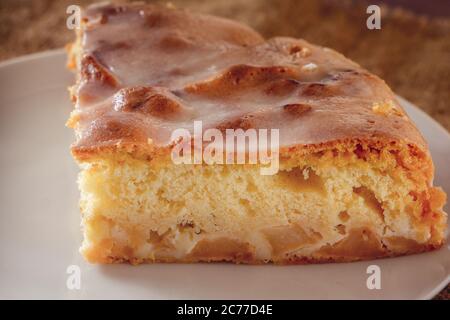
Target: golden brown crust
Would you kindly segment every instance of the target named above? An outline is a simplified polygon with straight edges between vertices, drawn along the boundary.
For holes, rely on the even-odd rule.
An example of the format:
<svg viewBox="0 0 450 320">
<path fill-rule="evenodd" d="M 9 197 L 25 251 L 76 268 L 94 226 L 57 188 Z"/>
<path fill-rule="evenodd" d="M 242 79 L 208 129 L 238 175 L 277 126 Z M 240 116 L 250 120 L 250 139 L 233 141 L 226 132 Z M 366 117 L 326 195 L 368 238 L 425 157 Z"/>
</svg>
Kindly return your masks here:
<svg viewBox="0 0 450 320">
<path fill-rule="evenodd" d="M 73 149 L 74 155 L 81 160 L 102 150 L 124 148 L 145 150 L 150 138 L 154 149 L 170 146 L 170 134 L 174 129 L 185 128 L 192 131 L 193 120 L 203 120 L 203 129 L 226 126 L 230 123 L 244 123 L 245 128 L 280 128 L 280 147 L 315 145 L 353 139 L 372 141 L 399 141 L 426 152 L 427 147 L 421 135 L 396 101 L 393 94 L 383 81 L 332 50 L 314 46 L 302 40 L 287 38 L 276 38 L 265 41 L 254 31 L 243 25 L 215 17 L 190 14 L 183 11 L 161 7 L 135 4 L 126 6 L 106 5 L 91 7 L 85 11 L 79 43 L 83 43 L 83 47 L 76 50 L 80 78 L 76 87 L 77 105 L 71 123 L 80 135 Z M 142 100 L 136 107 L 124 106 L 123 102 L 139 99 L 135 94 L 140 91 Z"/>
</svg>

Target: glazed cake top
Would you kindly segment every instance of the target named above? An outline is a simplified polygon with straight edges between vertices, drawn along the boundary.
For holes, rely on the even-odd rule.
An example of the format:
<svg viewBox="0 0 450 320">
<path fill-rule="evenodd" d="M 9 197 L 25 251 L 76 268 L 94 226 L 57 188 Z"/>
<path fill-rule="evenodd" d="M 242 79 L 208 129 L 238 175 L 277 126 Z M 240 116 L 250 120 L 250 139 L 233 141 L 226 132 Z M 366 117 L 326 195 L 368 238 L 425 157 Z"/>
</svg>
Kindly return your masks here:
<svg viewBox="0 0 450 320">
<path fill-rule="evenodd" d="M 82 27 L 72 51 L 77 61 L 78 79 L 75 89 L 76 107 L 68 124 L 76 128 L 78 138 L 73 148 L 74 154 L 118 146 L 151 144 L 155 147 L 167 147 L 170 143 L 171 132 L 179 127 L 193 131 L 194 120 L 203 120 L 203 128 L 235 129 L 263 128 L 280 130 L 280 147 L 321 144 L 345 140 L 398 141 L 413 145 L 423 150 L 427 149 L 423 138 L 396 101 L 394 95 L 384 82 L 333 50 L 312 45 L 304 41 L 290 38 L 274 38 L 266 40 L 250 28 L 232 21 L 216 17 L 189 13 L 177 9 L 139 4 L 91 6 L 83 12 Z"/>
</svg>

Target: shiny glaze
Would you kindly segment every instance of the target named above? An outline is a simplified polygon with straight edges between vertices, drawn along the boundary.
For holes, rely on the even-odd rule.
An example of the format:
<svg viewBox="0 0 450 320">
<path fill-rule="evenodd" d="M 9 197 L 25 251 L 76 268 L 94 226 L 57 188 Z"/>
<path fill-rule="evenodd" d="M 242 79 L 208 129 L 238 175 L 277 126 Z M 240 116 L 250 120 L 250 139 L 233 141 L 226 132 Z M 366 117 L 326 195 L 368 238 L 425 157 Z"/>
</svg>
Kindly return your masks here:
<svg viewBox="0 0 450 320">
<path fill-rule="evenodd" d="M 276 38 L 265 40 L 253 30 L 235 22 L 211 16 L 194 14 L 171 8 L 137 4 L 120 6 L 108 5 L 90 6 L 84 13 L 79 67 L 80 77 L 76 87 L 76 109 L 78 139 L 72 150 L 77 151 L 128 144 L 147 144 L 149 140 L 157 147 L 169 146 L 171 132 L 179 127 L 193 131 L 194 120 L 203 120 L 203 128 L 257 128 L 280 129 L 280 147 L 317 144 L 350 139 L 362 139 L 403 141 L 426 150 L 423 138 L 395 100 L 394 95 L 383 81 L 334 51 L 291 38 Z M 373 105 L 388 102 L 398 111 L 391 114 L 374 113 Z"/>
</svg>

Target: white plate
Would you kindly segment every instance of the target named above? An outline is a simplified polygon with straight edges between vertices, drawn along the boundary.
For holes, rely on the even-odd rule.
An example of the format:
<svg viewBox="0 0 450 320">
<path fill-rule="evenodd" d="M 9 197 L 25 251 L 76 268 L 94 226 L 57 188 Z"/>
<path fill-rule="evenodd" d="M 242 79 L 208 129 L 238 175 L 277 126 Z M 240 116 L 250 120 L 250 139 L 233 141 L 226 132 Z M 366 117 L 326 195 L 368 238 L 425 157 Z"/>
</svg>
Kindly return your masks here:
<svg viewBox="0 0 450 320">
<path fill-rule="evenodd" d="M 69 154 L 69 145 L 74 139 L 72 131 L 63 126 L 72 107 L 66 89 L 72 82 L 74 77 L 65 68 L 65 54 L 59 50 L 20 58 L 0 64 L 0 144 L 2 149 L 0 159 L 0 298 L 37 298 L 78 299 L 82 298 L 171 299 L 327 299 L 335 298 L 350 299 L 428 299 L 438 293 L 449 281 L 450 251 L 448 246 L 434 252 L 398 258 L 355 263 L 296 266 L 251 266 L 224 264 L 157 264 L 134 267 L 129 265 L 88 265 L 77 252 L 81 241 L 76 181 L 77 167 Z M 450 135 L 423 112 L 402 99 L 403 105 L 418 125 L 429 142 L 437 170 L 436 183 L 450 193 Z M 377 264 L 381 270 L 381 290 L 369 290 L 366 285 L 368 265 Z M 66 270 L 71 265 L 79 266 L 81 278 L 80 290 L 69 290 L 66 284 L 68 277 Z"/>
</svg>

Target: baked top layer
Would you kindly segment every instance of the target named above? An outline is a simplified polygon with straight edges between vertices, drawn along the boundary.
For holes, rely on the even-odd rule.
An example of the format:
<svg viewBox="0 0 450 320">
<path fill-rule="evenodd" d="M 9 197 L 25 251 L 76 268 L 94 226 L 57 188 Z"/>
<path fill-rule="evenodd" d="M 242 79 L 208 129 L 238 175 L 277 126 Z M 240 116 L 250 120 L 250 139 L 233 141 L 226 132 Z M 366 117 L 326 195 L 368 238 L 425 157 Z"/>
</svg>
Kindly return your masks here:
<svg viewBox="0 0 450 320">
<path fill-rule="evenodd" d="M 428 153 L 426 143 L 417 129 L 396 101 L 393 93 L 383 81 L 333 50 L 312 45 L 305 41 L 289 38 L 273 38 L 266 41 L 257 33 L 244 25 L 216 17 L 190 13 L 172 8 L 138 4 L 124 6 L 107 4 L 89 7 L 83 14 L 83 23 L 76 43 L 71 47 L 72 59 L 70 65 L 78 67 L 79 78 L 72 92 L 77 105 L 68 123 L 77 130 L 77 140 L 72 149 L 75 156 L 80 159 L 104 149 L 114 149 L 118 147 L 138 147 L 145 150 L 163 149 L 171 145 L 170 136 L 173 129 L 184 128 L 193 131 L 194 120 L 203 120 L 203 129 L 212 128 L 275 128 L 280 130 L 280 147 L 319 145 L 341 141 L 358 140 L 388 143 L 399 142 Z"/>
</svg>

